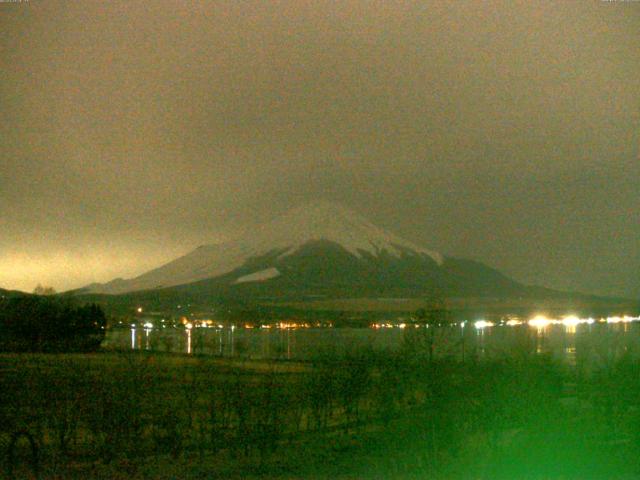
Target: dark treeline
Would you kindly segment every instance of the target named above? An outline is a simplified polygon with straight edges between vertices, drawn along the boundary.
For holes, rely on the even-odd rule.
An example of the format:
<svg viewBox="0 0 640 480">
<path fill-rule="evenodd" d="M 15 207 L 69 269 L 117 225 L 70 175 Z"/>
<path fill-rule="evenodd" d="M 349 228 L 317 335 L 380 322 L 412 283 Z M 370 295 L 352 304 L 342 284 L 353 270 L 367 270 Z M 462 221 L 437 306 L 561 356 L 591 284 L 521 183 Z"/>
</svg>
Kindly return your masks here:
<svg viewBox="0 0 640 480">
<path fill-rule="evenodd" d="M 480 362 L 430 361 L 428 351 L 421 354 L 413 343 L 409 351 L 379 354 L 365 349 L 342 357 L 324 355 L 307 364 L 234 362 L 168 355 L 114 354 L 86 356 L 4 355 L 0 375 L 0 445 L 16 444 L 7 472 L 38 468 L 44 477 L 67 478 L 248 478 L 252 476 L 288 474 L 296 477 L 395 478 L 562 479 L 627 478 L 640 473 L 640 364 L 626 357 L 592 372 L 569 371 L 546 356 L 525 355 Z M 12 441 L 15 432 L 25 432 L 37 448 L 36 458 L 25 439 Z"/>
<path fill-rule="evenodd" d="M 0 299 L 0 351 L 84 351 L 97 349 L 104 337 L 106 322 L 105 314 L 99 306 L 93 304 L 79 305 L 69 298 L 54 296 L 25 295 Z"/>
</svg>

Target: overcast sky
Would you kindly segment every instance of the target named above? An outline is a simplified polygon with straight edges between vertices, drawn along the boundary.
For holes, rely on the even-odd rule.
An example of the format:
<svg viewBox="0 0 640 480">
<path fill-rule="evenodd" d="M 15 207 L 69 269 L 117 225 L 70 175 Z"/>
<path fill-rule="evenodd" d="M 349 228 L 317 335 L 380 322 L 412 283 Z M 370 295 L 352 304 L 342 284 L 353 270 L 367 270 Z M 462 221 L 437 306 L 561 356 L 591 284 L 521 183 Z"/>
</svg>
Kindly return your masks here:
<svg viewBox="0 0 640 480">
<path fill-rule="evenodd" d="M 224 239 L 241 229 L 313 199 L 335 200 L 367 216 L 376 224 L 445 254 L 478 259 L 524 282 L 604 294 L 640 296 L 640 2 L 495 0 L 478 2 L 376 1 L 74 1 L 33 0 L 0 5 L 0 287 L 32 290 L 38 282 L 62 289 L 139 274 L 201 244 Z"/>
</svg>

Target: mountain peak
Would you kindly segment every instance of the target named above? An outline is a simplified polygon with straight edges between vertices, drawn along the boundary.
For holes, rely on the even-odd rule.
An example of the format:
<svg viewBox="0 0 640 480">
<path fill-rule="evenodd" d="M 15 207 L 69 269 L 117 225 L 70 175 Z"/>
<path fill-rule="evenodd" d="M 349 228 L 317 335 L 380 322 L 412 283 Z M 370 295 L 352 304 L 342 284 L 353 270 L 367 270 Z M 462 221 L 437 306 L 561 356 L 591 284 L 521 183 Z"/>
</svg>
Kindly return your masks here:
<svg viewBox="0 0 640 480">
<path fill-rule="evenodd" d="M 293 253 L 297 248 L 310 241 L 325 240 L 337 243 L 354 255 L 360 257 L 362 252 L 368 252 L 376 256 L 383 251 L 393 255 L 399 256 L 407 250 L 430 256 L 438 263 L 443 262 L 440 254 L 418 246 L 398 236 L 379 228 L 360 214 L 341 205 L 331 202 L 321 201 L 302 205 L 267 223 L 258 228 L 253 234 L 260 239 L 260 248 L 265 248 L 269 244 L 282 248 L 289 247 L 288 253 Z"/>
<path fill-rule="evenodd" d="M 190 253 L 167 264 L 130 280 L 109 283 L 90 289 L 97 292 L 114 293 L 179 285 L 224 275 L 245 265 L 249 260 L 274 252 L 279 252 L 279 260 L 292 255 L 308 244 L 319 241 L 327 241 L 337 244 L 350 254 L 360 259 L 365 254 L 377 257 L 384 253 L 397 257 L 405 255 L 428 256 L 438 264 L 442 264 L 443 259 L 441 255 L 416 245 L 411 242 L 378 227 L 356 212 L 333 202 L 322 201 L 302 205 L 256 228 L 250 229 L 240 236 L 224 243 L 201 246 Z"/>
</svg>

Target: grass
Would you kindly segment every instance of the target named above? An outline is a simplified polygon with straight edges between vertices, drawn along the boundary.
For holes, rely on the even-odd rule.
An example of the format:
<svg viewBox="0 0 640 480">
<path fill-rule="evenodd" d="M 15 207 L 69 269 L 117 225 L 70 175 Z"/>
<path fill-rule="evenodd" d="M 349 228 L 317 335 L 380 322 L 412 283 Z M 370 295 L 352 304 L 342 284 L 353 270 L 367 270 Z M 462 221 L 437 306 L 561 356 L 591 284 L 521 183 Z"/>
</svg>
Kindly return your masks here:
<svg viewBox="0 0 640 480">
<path fill-rule="evenodd" d="M 590 479 L 640 478 L 640 363 L 628 357 L 591 373 L 569 371 L 543 356 L 520 356 L 481 362 L 430 361 L 420 352 L 385 354 L 361 351 L 342 358 L 328 356 L 309 363 L 257 361 L 149 353 L 45 354 L 0 354 L 0 449 L 6 453 L 14 433 L 22 430 L 33 436 L 38 448 L 38 471 L 40 478 L 110 479 L 115 478 L 279 478 Z M 15 478 L 33 478 L 33 463 L 25 436 L 18 440 L 11 470 Z M 11 471 L 3 454 L 6 475 Z"/>
</svg>

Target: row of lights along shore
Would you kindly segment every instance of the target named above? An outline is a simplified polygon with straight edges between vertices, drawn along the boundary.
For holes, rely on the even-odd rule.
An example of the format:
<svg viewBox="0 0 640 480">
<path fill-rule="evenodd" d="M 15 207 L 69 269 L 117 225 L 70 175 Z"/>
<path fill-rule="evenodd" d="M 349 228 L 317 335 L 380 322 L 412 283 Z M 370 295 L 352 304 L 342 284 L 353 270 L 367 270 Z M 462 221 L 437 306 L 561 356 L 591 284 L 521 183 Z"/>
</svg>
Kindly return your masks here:
<svg viewBox="0 0 640 480">
<path fill-rule="evenodd" d="M 474 322 L 465 321 L 446 324 L 453 326 L 459 326 L 463 328 L 469 323 L 479 330 L 496 326 L 508 326 L 512 327 L 526 324 L 532 327 L 539 328 L 544 328 L 553 325 L 562 325 L 566 327 L 574 327 L 581 324 L 585 324 L 604 323 L 609 324 L 628 323 L 640 321 L 640 317 L 622 316 L 603 317 L 598 319 L 591 318 L 580 318 L 576 316 L 567 316 L 559 319 L 549 318 L 542 315 L 538 315 L 528 320 L 523 320 L 514 318 L 495 322 L 483 320 L 478 320 Z M 412 324 L 402 323 L 398 324 L 388 323 L 375 323 L 370 326 L 375 329 L 388 328 L 406 328 L 410 327 L 419 328 L 422 324 Z"/>
<path fill-rule="evenodd" d="M 581 324 L 605 323 L 609 324 L 628 323 L 640 321 L 640 317 L 635 317 L 627 315 L 621 316 L 600 317 L 599 319 L 590 318 L 580 318 L 574 314 L 557 319 L 547 317 L 543 315 L 537 315 L 527 321 L 516 318 L 512 318 L 496 322 L 488 321 L 482 319 L 474 322 L 463 321 L 445 324 L 451 326 L 459 326 L 463 328 L 469 323 L 479 330 L 496 326 L 517 326 L 525 324 L 539 329 L 554 325 L 562 325 L 566 327 L 575 327 Z M 256 325 L 245 323 L 238 328 L 251 329 L 255 328 L 262 329 L 272 329 L 325 328 L 333 327 L 332 323 L 285 322 L 280 322 L 273 324 L 266 324 Z M 194 328 L 211 328 L 224 329 L 225 325 L 209 320 L 187 320 L 184 316 L 180 322 L 184 328 L 190 330 Z M 418 323 L 374 323 L 369 326 L 374 329 L 393 328 L 403 329 L 409 327 L 418 328 L 422 326 L 429 327 Z M 155 325 L 151 322 L 145 322 L 142 326 L 146 329 L 153 329 Z M 142 308 L 138 307 L 137 312 L 142 314 Z M 166 328 L 163 318 L 161 327 Z M 229 328 L 236 329 L 236 325 L 230 325 Z M 136 324 L 132 323 L 131 327 L 136 328 Z"/>
<path fill-rule="evenodd" d="M 283 321 L 273 324 L 259 324 L 245 323 L 238 326 L 234 324 L 226 325 L 214 321 L 210 319 L 189 319 L 186 317 L 182 317 L 179 322 L 169 325 L 164 319 L 160 320 L 159 328 L 166 328 L 170 326 L 174 328 L 181 326 L 188 330 L 195 328 L 205 328 L 220 329 L 229 328 L 234 331 L 236 328 L 253 329 L 288 329 L 311 328 L 333 328 L 333 322 L 317 322 L 313 323 L 294 321 Z M 150 330 L 156 327 L 153 322 L 147 321 L 141 325 L 145 330 Z M 139 314 L 143 313 L 143 307 L 137 307 L 135 311 Z M 131 323 L 130 327 L 135 328 L 140 325 L 136 323 Z M 120 324 L 124 323 L 121 320 Z"/>
<path fill-rule="evenodd" d="M 190 321 L 183 321 L 180 323 L 167 326 L 163 320 L 158 328 L 177 327 L 182 327 L 187 330 L 191 330 L 195 328 L 199 328 L 222 329 L 229 328 L 234 331 L 236 328 L 253 329 L 261 329 L 265 330 L 274 329 L 291 329 L 314 328 L 331 328 L 334 326 L 330 323 L 326 323 L 322 324 L 318 323 L 314 324 L 306 323 L 293 323 L 281 322 L 274 324 L 243 324 L 239 326 L 233 325 L 227 325 L 216 323 L 210 320 L 194 320 Z M 140 326 L 145 329 L 151 330 L 157 327 L 151 322 L 145 322 Z M 131 328 L 136 328 L 141 325 L 131 322 Z"/>
</svg>

